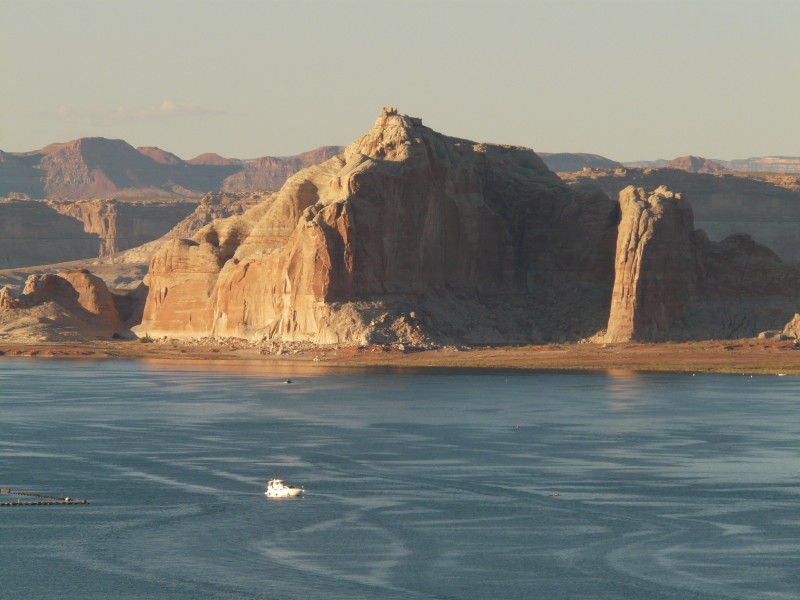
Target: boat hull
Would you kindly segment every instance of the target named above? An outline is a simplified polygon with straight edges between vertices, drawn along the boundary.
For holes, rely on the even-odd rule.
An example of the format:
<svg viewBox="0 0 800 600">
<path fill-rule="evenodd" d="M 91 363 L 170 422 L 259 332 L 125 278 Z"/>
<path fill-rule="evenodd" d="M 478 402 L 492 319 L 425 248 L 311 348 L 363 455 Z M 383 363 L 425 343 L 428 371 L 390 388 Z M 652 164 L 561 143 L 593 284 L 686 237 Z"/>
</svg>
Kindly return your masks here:
<svg viewBox="0 0 800 600">
<path fill-rule="evenodd" d="M 267 490 L 265 493 L 266 497 L 275 498 L 296 497 L 301 496 L 303 492 L 303 488 L 287 488 L 289 489 L 271 490 Z"/>
</svg>

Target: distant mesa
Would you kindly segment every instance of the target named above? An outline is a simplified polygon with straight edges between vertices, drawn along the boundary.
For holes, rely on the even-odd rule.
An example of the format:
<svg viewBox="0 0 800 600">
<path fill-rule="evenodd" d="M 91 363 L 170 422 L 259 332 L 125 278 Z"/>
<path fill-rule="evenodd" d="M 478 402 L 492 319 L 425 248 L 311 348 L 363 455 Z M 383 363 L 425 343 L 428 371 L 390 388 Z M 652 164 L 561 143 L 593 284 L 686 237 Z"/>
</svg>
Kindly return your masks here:
<svg viewBox="0 0 800 600">
<path fill-rule="evenodd" d="M 693 173 L 720 173 L 727 172 L 729 169 L 714 161 L 705 158 L 694 156 L 684 156 L 672 160 L 664 164 L 662 168 L 667 168 L 678 169 Z"/>
<path fill-rule="evenodd" d="M 545 163 L 552 171 L 559 172 L 575 172 L 580 171 L 585 168 L 616 168 L 624 166 L 620 163 L 596 154 L 576 153 L 547 153 L 541 152 L 539 155 Z"/>
<path fill-rule="evenodd" d="M 800 157 L 778 156 L 769 156 L 767 157 L 762 157 L 743 159 L 739 159 L 728 161 L 717 161 L 721 164 L 732 170 L 746 172 L 751 172 L 755 173 L 760 172 L 800 174 Z"/>
<path fill-rule="evenodd" d="M 717 159 L 707 159 L 699 157 L 688 156 L 676 158 L 671 161 L 663 159 L 648 161 L 632 161 L 623 163 L 624 167 L 637 168 L 676 168 L 691 172 L 708 173 L 724 172 L 724 170 L 749 173 L 800 174 L 800 157 L 760 157 L 744 159 L 727 160 Z"/>
</svg>

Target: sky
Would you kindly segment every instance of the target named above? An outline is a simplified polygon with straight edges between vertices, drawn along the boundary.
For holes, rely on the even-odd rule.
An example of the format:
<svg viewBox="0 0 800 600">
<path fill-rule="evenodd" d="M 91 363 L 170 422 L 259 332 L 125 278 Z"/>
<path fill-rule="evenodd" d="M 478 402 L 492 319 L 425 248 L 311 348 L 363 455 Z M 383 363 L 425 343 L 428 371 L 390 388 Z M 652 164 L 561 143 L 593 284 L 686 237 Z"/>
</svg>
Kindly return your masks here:
<svg viewBox="0 0 800 600">
<path fill-rule="evenodd" d="M 135 146 L 157 146 L 187 159 L 208 151 L 235 158 L 291 155 L 323 145 L 346 145 L 370 128 L 384 105 L 392 105 L 442 133 L 477 141 L 520 145 L 544 152 L 589 152 L 621 161 L 668 159 L 689 154 L 726 160 L 769 155 L 800 156 L 800 0 L 218 0 L 0 0 L 0 151 L 21 152 L 90 135 L 123 139 Z"/>
</svg>

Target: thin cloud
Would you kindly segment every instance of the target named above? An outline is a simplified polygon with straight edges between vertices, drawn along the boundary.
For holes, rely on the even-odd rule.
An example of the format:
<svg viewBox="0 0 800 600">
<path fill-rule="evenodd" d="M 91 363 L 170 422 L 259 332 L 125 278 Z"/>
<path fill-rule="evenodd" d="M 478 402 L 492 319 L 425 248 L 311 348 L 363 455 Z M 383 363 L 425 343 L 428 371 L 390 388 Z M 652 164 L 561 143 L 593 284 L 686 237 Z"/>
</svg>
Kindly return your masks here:
<svg viewBox="0 0 800 600">
<path fill-rule="evenodd" d="M 212 117 L 224 115 L 225 111 L 202 106 L 194 102 L 181 103 L 170 100 L 163 100 L 159 105 L 143 108 L 133 108 L 121 105 L 111 109 L 101 109 L 89 110 L 77 109 L 67 106 L 60 106 L 55 109 L 56 116 L 68 120 L 83 122 L 98 121 L 145 120 L 153 120 L 192 117 Z"/>
<path fill-rule="evenodd" d="M 224 111 L 201 106 L 194 102 L 182 103 L 177 103 L 171 100 L 164 100 L 156 107 L 136 112 L 138 116 L 147 117 L 166 117 L 189 116 L 206 117 L 223 115 Z"/>
</svg>

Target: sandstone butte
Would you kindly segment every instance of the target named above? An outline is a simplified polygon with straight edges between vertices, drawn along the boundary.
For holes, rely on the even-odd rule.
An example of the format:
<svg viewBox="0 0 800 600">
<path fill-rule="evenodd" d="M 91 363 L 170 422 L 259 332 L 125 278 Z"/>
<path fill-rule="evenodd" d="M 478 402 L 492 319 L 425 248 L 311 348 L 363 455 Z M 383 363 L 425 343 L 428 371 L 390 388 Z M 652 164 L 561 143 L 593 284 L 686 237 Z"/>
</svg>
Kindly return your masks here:
<svg viewBox="0 0 800 600">
<path fill-rule="evenodd" d="M 613 277 L 613 253 L 618 215 L 617 205 L 596 188 L 572 192 L 530 149 L 480 143 L 439 135 L 416 119 L 386 109 L 370 130 L 345 149 L 341 155 L 293 175 L 278 193 L 240 217 L 217 221 L 188 240 L 173 240 L 154 256 L 149 269 L 149 292 L 139 333 L 180 338 L 210 336 L 338 343 L 422 342 L 427 339 L 493 343 L 524 342 L 582 337 L 605 327 Z"/>
<path fill-rule="evenodd" d="M 694 228 L 691 208 L 679 195 L 661 187 L 653 193 L 632 187 L 624 189 L 617 204 L 595 186 L 569 187 L 530 149 L 473 142 L 441 135 L 417 120 L 387 107 L 371 129 L 335 157 L 294 174 L 278 192 L 240 216 L 214 221 L 188 240 L 171 240 L 152 258 L 148 278 L 149 290 L 138 334 L 179 338 L 218 337 L 345 344 L 406 343 L 530 343 L 584 339 L 656 341 L 755 336 L 761 330 L 782 329 L 796 311 L 800 297 L 800 271 L 742 234 L 714 243 Z"/>
</svg>

